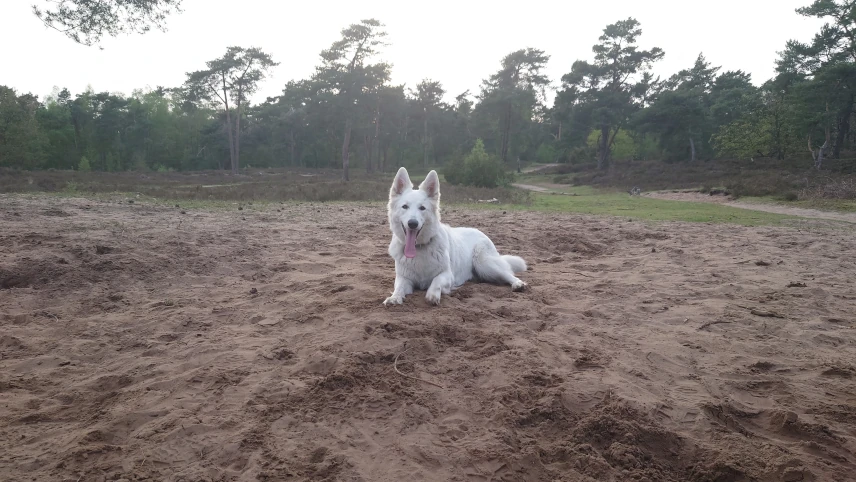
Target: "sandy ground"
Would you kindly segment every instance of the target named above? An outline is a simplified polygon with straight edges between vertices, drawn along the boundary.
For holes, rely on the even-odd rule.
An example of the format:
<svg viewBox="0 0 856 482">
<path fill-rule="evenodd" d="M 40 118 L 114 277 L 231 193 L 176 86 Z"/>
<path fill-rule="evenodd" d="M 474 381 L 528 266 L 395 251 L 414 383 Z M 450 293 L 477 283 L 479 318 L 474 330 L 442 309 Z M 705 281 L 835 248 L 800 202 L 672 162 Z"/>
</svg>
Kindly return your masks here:
<svg viewBox="0 0 856 482">
<path fill-rule="evenodd" d="M 528 293 L 486 284 L 467 284 L 434 308 L 418 293 L 397 308 L 380 305 L 393 286 L 393 265 L 385 252 L 389 237 L 382 205 L 298 205 L 206 212 L 116 202 L 0 196 L 0 479 L 11 481 L 273 481 L 288 480 L 399 481 L 772 481 L 851 480 L 856 466 L 856 300 L 853 232 L 831 227 L 761 228 L 672 223 L 649 225 L 612 218 L 447 209 L 446 222 L 482 228 L 503 252 L 523 255 L 531 264 Z M 440 386 L 404 377 L 392 369 L 398 355 L 397 369 Z"/>
</svg>

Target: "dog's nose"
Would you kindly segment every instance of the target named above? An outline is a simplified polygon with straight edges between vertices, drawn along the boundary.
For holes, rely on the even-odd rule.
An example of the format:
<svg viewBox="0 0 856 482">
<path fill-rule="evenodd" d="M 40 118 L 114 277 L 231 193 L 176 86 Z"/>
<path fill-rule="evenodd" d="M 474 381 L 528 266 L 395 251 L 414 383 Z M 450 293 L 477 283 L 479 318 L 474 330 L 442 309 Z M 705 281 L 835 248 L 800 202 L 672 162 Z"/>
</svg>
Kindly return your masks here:
<svg viewBox="0 0 856 482">
<path fill-rule="evenodd" d="M 410 229 L 417 229 L 418 227 L 418 221 L 414 219 L 410 219 L 407 224 Z"/>
</svg>

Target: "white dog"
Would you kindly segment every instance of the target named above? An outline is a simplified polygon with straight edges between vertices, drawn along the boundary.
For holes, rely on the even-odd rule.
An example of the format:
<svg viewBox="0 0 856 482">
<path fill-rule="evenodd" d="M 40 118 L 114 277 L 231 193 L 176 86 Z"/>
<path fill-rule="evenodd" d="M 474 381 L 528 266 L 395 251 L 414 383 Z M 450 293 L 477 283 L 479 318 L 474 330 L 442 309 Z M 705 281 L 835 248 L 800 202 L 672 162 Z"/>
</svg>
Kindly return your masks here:
<svg viewBox="0 0 856 482">
<path fill-rule="evenodd" d="M 413 186 L 406 169 L 401 167 L 395 177 L 389 194 L 388 215 L 392 236 L 388 252 L 395 261 L 396 274 L 393 294 L 384 301 L 384 305 L 402 304 L 405 296 L 417 289 L 427 289 L 426 298 L 429 303 L 438 305 L 442 294 L 446 295 L 472 278 L 488 282 L 510 284 L 514 291 L 523 291 L 528 285 L 516 277 L 514 273 L 526 271 L 527 267 L 523 259 L 516 256 L 500 255 L 491 240 L 481 231 L 471 228 L 453 228 L 440 222 L 439 200 L 440 195 L 438 174 L 432 170 L 416 191 Z"/>
</svg>

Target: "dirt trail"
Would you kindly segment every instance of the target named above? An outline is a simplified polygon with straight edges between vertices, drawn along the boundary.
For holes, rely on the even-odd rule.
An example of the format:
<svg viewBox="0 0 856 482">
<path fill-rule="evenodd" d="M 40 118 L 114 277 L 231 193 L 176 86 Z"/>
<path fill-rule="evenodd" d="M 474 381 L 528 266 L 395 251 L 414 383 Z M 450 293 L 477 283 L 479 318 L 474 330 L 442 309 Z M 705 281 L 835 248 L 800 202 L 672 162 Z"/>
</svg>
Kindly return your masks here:
<svg viewBox="0 0 856 482">
<path fill-rule="evenodd" d="M 532 173 L 547 169 L 547 168 L 560 166 L 562 164 L 557 164 L 544 164 L 532 166 L 527 167 L 522 169 L 522 173 Z"/>
<path fill-rule="evenodd" d="M 656 191 L 641 194 L 642 196 L 656 199 L 695 202 L 715 203 L 737 208 L 815 219 L 820 219 L 856 223 L 856 213 L 851 213 L 828 211 L 771 204 L 753 203 L 735 201 L 726 196 L 712 196 L 697 192 L 683 191 L 678 192 L 668 191 Z M 515 183 L 511 185 L 520 189 L 543 193 L 556 192 L 566 192 L 568 186 L 552 185 L 547 186 Z M 548 166 L 537 166 L 542 169 Z"/>
<path fill-rule="evenodd" d="M 821 219 L 856 223 L 856 213 L 851 213 L 828 211 L 771 204 L 742 202 L 734 200 L 728 196 L 709 195 L 697 192 L 680 191 L 680 192 L 661 191 L 644 193 L 643 196 L 657 199 L 714 203 L 737 208 L 781 214 L 816 219 Z"/>
<path fill-rule="evenodd" d="M 538 192 L 546 193 L 547 192 L 551 192 L 551 189 L 542 186 L 532 185 L 526 184 L 512 183 L 512 186 L 522 189 Z"/>
<path fill-rule="evenodd" d="M 522 255 L 532 268 L 522 275 L 532 290 L 513 294 L 509 287 L 468 283 L 433 308 L 419 291 L 398 308 L 380 305 L 392 288 L 395 268 L 385 251 L 390 237 L 382 203 L 248 206 L 242 211 L 208 211 L 91 200 L 0 196 L 0 479 L 75 482 L 126 480 L 201 481 L 594 481 L 598 480 L 709 481 L 849 481 L 856 468 L 856 301 L 852 287 L 856 241 L 852 232 L 803 222 L 801 229 L 673 223 L 648 224 L 585 216 L 510 211 L 504 214 L 449 207 L 443 221 L 483 229 L 503 253 Z M 437 383 L 442 388 L 398 375 L 392 367 L 397 357 L 399 371 Z"/>
<path fill-rule="evenodd" d="M 512 186 L 522 189 L 538 192 L 550 192 L 551 188 L 546 187 L 537 185 L 525 184 L 512 183 Z M 530 166 L 522 169 L 522 173 L 535 173 L 546 169 L 552 167 L 560 165 L 558 164 L 544 164 L 542 165 Z"/>
</svg>

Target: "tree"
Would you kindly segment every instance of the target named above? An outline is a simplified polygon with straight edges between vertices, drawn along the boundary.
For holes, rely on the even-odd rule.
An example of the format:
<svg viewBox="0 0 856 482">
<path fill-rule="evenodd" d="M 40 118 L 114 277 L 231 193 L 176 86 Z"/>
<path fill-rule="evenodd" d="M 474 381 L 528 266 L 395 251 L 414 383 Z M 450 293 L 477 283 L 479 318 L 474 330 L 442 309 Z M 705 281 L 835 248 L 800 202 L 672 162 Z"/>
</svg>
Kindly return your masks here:
<svg viewBox="0 0 856 482">
<path fill-rule="evenodd" d="M 615 136 L 628 122 L 632 114 L 641 107 L 651 85 L 650 75 L 637 78 L 665 55 L 662 49 L 656 47 L 649 50 L 639 50 L 635 44 L 642 31 L 637 20 L 629 18 L 607 26 L 599 38 L 600 43 L 593 46 L 594 62 L 574 61 L 571 72 L 562 77 L 563 89 L 566 93 L 561 99 L 579 104 L 575 113 L 585 119 L 589 126 L 598 130 L 600 135 L 597 156 L 598 168 L 603 168 L 608 161 Z"/>
<path fill-rule="evenodd" d="M 233 173 L 238 173 L 239 163 L 242 108 L 250 95 L 256 91 L 260 82 L 271 68 L 278 65 L 270 56 L 258 48 L 229 47 L 223 57 L 207 62 L 207 69 L 188 73 L 185 86 L 195 93 L 196 97 L 222 105 L 225 116 L 225 128 L 229 144 L 231 166 Z M 230 99 L 234 105 L 235 116 L 234 127 L 232 127 Z"/>
<path fill-rule="evenodd" d="M 37 112 L 41 107 L 37 97 L 30 94 L 24 94 L 18 95 L 15 90 L 6 86 L 0 85 L 0 166 L 33 169 L 39 168 L 44 164 L 45 156 L 44 148 L 46 141 L 37 119 Z"/>
<path fill-rule="evenodd" d="M 633 120 L 637 131 L 644 133 L 653 133 L 659 136 L 660 145 L 675 157 L 675 151 L 682 150 L 677 146 L 687 146 L 689 153 L 689 160 L 695 162 L 697 153 L 709 129 L 709 109 L 710 95 L 719 67 L 712 67 L 700 53 L 692 68 L 682 70 L 663 83 L 663 87 L 667 89 L 656 96 L 648 108 L 638 111 Z"/>
<path fill-rule="evenodd" d="M 349 181 L 349 169 L 351 134 L 359 103 L 365 100 L 364 93 L 378 89 L 388 81 L 390 76 L 390 66 L 384 63 L 370 64 L 366 63 L 378 53 L 379 48 L 387 45 L 384 40 L 387 35 L 382 29 L 384 25 L 374 19 L 366 19 L 357 24 L 353 24 L 341 31 L 342 37 L 321 53 L 322 64 L 317 68 L 315 79 L 325 85 L 326 90 L 336 98 L 338 110 L 344 120 L 342 147 L 343 180 Z"/>
<path fill-rule="evenodd" d="M 803 122 L 809 149 L 818 169 L 822 163 L 824 152 L 831 147 L 835 158 L 839 157 L 851 130 L 850 121 L 856 102 L 852 71 L 856 69 L 856 0 L 814 0 L 809 6 L 796 9 L 797 13 L 804 16 L 831 20 L 821 27 L 810 43 L 804 43 L 794 40 L 787 41 L 785 51 L 778 53 L 777 70 L 781 83 L 788 86 L 806 82 L 816 83 L 813 87 L 802 86 L 794 92 L 813 90 L 814 102 L 810 105 L 803 104 L 802 114 L 811 119 L 821 119 L 824 125 L 820 128 L 824 133 L 819 136 L 811 131 L 816 122 Z M 823 95 L 818 95 L 818 90 L 823 91 Z"/>
<path fill-rule="evenodd" d="M 413 95 L 417 104 L 422 111 L 423 123 L 423 134 L 422 138 L 423 158 L 423 167 L 427 167 L 428 163 L 428 154 L 429 150 L 432 146 L 432 139 L 429 133 L 429 119 L 435 116 L 440 107 L 445 92 L 440 82 L 428 79 L 424 79 L 418 84 L 415 92 L 411 90 L 411 95 Z"/>
<path fill-rule="evenodd" d="M 115 36 L 121 33 L 146 33 L 154 27 L 165 32 L 165 19 L 173 13 L 181 12 L 181 0 L 51 0 L 54 8 L 43 10 L 36 5 L 32 6 L 33 12 L 47 27 L 55 29 L 78 43 L 89 46 L 98 43 L 104 35 Z"/>
<path fill-rule="evenodd" d="M 55 89 L 55 93 L 46 99 L 44 107 L 37 112 L 38 122 L 45 134 L 47 142 L 45 167 L 57 169 L 72 169 L 80 158 L 77 147 L 71 114 L 72 95 L 67 89 Z"/>
<path fill-rule="evenodd" d="M 519 131 L 523 131 L 544 106 L 546 94 L 546 88 L 549 84 L 549 80 L 542 72 L 550 58 L 543 50 L 527 48 L 510 53 L 502 59 L 500 70 L 487 79 L 483 81 L 479 107 L 482 113 L 497 119 L 500 139 L 499 150 L 500 157 L 503 162 L 508 162 L 512 136 L 516 127 Z"/>
<path fill-rule="evenodd" d="M 406 133 L 408 102 L 404 92 L 404 85 L 397 86 L 385 86 L 379 91 L 378 138 L 378 163 L 380 171 L 385 172 L 389 165 L 388 160 L 390 148 L 395 145 L 395 153 L 400 154 L 401 149 Z"/>
</svg>

